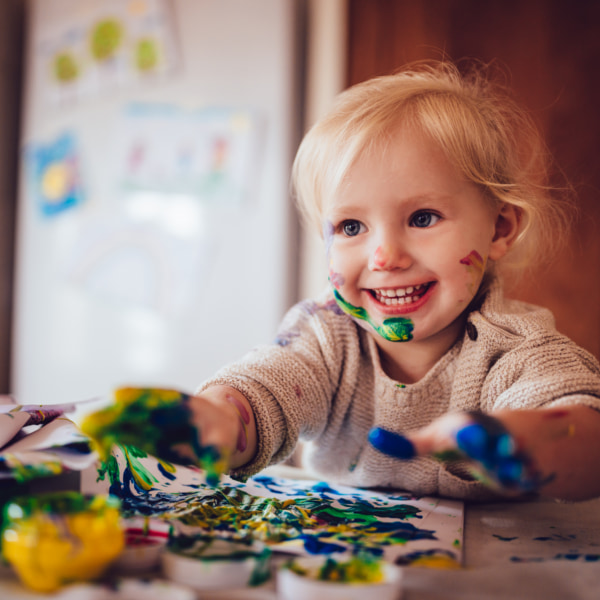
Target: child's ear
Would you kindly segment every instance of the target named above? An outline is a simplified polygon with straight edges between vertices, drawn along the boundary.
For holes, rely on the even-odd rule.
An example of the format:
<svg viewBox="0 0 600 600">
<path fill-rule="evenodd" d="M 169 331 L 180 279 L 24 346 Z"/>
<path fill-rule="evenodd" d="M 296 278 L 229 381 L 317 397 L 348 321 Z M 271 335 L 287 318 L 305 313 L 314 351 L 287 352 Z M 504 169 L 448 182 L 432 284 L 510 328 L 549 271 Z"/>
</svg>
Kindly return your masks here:
<svg viewBox="0 0 600 600">
<path fill-rule="evenodd" d="M 496 217 L 494 235 L 490 247 L 489 258 L 496 261 L 503 257 L 508 251 L 517 236 L 519 232 L 522 215 L 521 209 L 511 204 L 504 203 L 501 208 Z"/>
</svg>

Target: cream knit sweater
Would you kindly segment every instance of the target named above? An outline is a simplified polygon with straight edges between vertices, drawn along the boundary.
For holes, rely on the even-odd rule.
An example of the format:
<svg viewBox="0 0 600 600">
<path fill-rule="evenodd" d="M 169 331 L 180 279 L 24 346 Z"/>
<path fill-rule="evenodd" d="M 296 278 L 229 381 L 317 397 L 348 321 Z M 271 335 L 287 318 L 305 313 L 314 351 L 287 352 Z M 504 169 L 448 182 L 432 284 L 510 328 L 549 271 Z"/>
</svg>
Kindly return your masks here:
<svg viewBox="0 0 600 600">
<path fill-rule="evenodd" d="M 290 456 L 299 440 L 305 441 L 304 465 L 329 481 L 360 487 L 391 487 L 419 494 L 484 500 L 494 495 L 470 477 L 463 463 L 445 466 L 427 457 L 404 462 L 381 454 L 367 444 L 367 434 L 374 425 L 401 433 L 417 430 L 448 411 L 515 409 L 583 404 L 600 410 L 600 366 L 594 357 L 555 330 L 551 313 L 545 309 L 520 302 L 505 300 L 499 283 L 493 283 L 479 310 L 471 311 L 462 337 L 419 382 L 404 386 L 388 377 L 383 371 L 374 339 L 338 308 L 329 292 L 317 302 L 305 301 L 292 308 L 283 321 L 277 341 L 271 346 L 259 347 L 203 384 L 198 391 L 214 384 L 227 384 L 245 394 L 254 411 L 258 433 L 258 454 L 252 462 L 231 474 L 243 478 Z"/>
</svg>

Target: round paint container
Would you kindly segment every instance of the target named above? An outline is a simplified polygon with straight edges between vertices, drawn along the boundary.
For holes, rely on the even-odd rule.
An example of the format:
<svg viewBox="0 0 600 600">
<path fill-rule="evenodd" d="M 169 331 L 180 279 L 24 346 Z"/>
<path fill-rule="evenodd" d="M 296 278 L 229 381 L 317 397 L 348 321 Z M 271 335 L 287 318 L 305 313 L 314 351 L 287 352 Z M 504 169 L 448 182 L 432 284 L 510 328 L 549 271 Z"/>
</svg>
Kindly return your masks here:
<svg viewBox="0 0 600 600">
<path fill-rule="evenodd" d="M 79 584 L 68 586 L 57 595 L 52 598 L 56 600 L 129 600 L 142 598 L 148 600 L 196 600 L 197 596 L 195 591 L 171 582 L 160 580 L 143 580 L 124 578 L 113 581 L 110 585 L 92 584 Z"/>
<path fill-rule="evenodd" d="M 13 499 L 5 506 L 2 537 L 2 549 L 4 558 L 9 562 L 23 583 L 31 589 L 40 592 L 52 592 L 71 582 L 92 580 L 98 578 L 117 557 L 123 549 L 124 539 L 119 516 L 120 500 L 110 496 L 85 496 L 77 492 L 57 492 Z"/>
<path fill-rule="evenodd" d="M 379 577 L 369 580 L 355 580 L 349 579 L 342 581 L 320 579 L 320 574 L 327 560 L 343 564 L 349 558 L 343 555 L 330 555 L 326 557 L 314 557 L 298 558 L 293 561 L 294 569 L 285 566 L 278 571 L 277 578 L 277 599 L 282 600 L 304 600 L 308 598 L 312 600 L 365 600 L 365 598 L 377 598 L 377 600 L 397 600 L 401 598 L 402 592 L 401 582 L 402 574 L 401 569 L 389 563 L 381 563 L 379 567 Z"/>
<path fill-rule="evenodd" d="M 256 542 L 249 544 L 218 539 L 195 540 L 188 548 L 169 546 L 162 555 L 163 574 L 171 580 L 198 590 L 216 590 L 229 589 L 233 590 L 250 586 L 259 585 L 268 579 L 271 552 L 265 545 Z"/>
<path fill-rule="evenodd" d="M 125 535 L 125 547 L 115 563 L 115 567 L 120 571 L 127 573 L 140 573 L 157 568 L 160 563 L 160 558 L 169 538 L 169 525 L 161 521 L 145 519 L 131 519 L 123 523 Z"/>
</svg>

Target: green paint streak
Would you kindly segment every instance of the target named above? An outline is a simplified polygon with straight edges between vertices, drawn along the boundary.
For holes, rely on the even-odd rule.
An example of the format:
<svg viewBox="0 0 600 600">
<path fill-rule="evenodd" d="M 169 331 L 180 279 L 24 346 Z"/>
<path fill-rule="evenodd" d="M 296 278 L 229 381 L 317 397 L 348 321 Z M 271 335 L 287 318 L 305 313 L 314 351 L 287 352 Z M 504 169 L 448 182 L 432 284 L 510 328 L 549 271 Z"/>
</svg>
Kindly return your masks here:
<svg viewBox="0 0 600 600">
<path fill-rule="evenodd" d="M 396 342 L 410 341 L 413 337 L 412 332 L 414 327 L 411 320 L 403 317 L 394 317 L 385 319 L 381 325 L 376 324 L 365 309 L 361 307 L 357 307 L 344 300 L 337 290 L 334 289 L 333 292 L 336 302 L 345 313 L 356 319 L 363 320 L 369 324 L 380 336 L 389 341 Z"/>
<path fill-rule="evenodd" d="M 158 479 L 151 474 L 149 470 L 145 468 L 139 458 L 146 458 L 147 454 L 144 452 L 133 446 L 121 446 L 121 447 L 131 471 L 132 475 L 138 486 L 147 491 L 151 490 L 154 483 L 158 483 Z"/>
</svg>

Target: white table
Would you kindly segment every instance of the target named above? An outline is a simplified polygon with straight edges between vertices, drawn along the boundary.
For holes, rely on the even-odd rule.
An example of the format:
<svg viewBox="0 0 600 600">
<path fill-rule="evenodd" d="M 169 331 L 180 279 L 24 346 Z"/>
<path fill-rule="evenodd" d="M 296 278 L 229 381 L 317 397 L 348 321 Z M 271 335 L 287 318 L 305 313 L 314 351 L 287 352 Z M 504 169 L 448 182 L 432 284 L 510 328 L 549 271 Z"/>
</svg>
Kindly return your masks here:
<svg viewBox="0 0 600 600">
<path fill-rule="evenodd" d="M 512 501 L 482 504 L 467 504 L 465 511 L 464 551 L 464 568 L 459 570 L 437 570 L 426 568 L 404 567 L 404 600 L 472 599 L 515 600 L 522 599 L 557 600 L 600 599 L 600 560 L 591 560 L 600 555 L 600 499 L 581 503 L 562 503 L 546 500 L 519 502 Z M 0 599 L 5 600 L 37 600 L 50 598 L 25 592 L 6 568 L 0 568 Z M 272 585 L 261 589 L 247 590 L 242 593 L 204 595 L 200 598 L 275 600 L 276 596 Z M 305 479 L 308 474 L 295 470 L 277 468 L 271 474 L 288 477 L 295 475 Z M 84 491 L 89 491 L 93 479 L 84 479 Z"/>
</svg>

